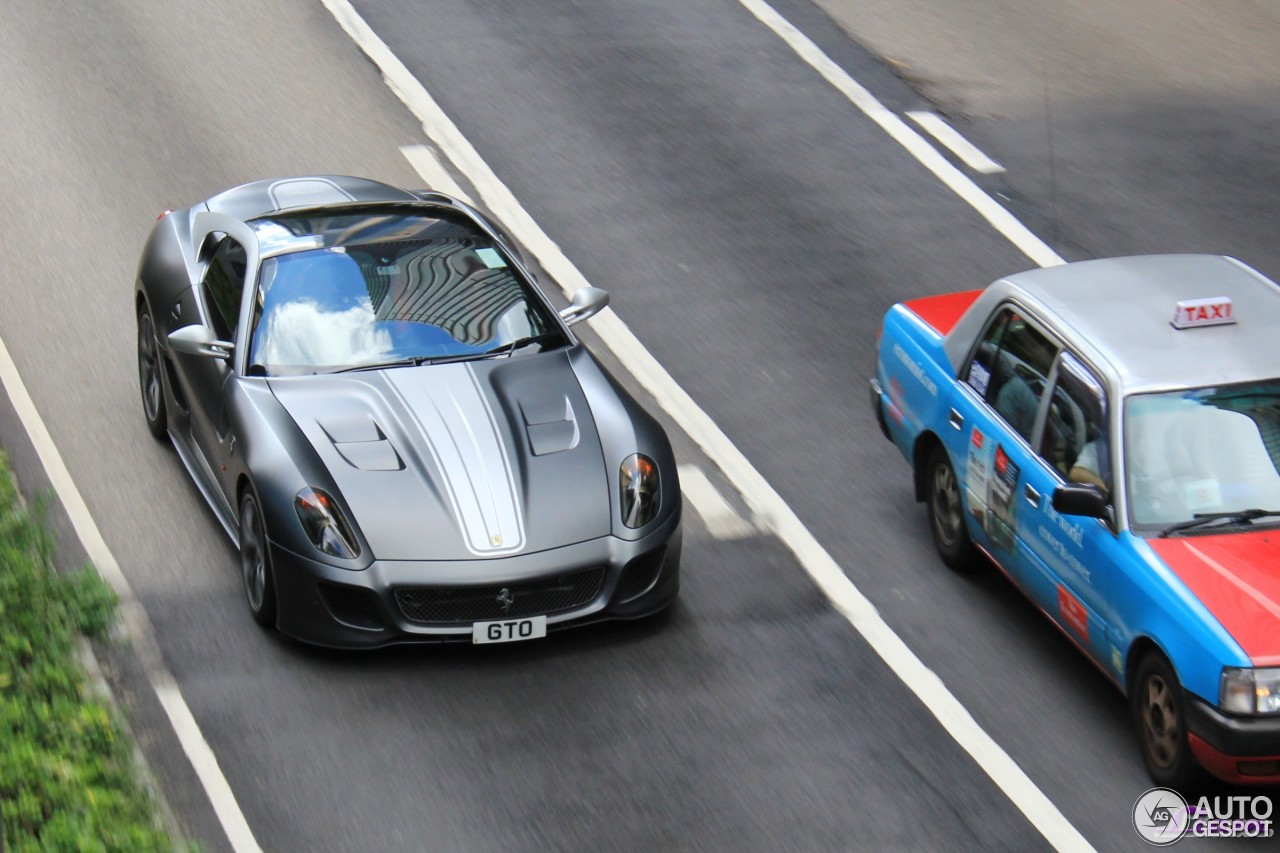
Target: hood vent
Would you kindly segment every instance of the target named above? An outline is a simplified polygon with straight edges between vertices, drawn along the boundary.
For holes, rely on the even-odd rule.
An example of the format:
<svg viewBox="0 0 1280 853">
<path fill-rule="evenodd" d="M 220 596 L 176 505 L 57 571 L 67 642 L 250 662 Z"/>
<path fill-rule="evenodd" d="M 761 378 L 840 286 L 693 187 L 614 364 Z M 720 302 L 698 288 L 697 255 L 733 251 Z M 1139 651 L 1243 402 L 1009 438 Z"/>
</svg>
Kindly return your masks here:
<svg viewBox="0 0 1280 853">
<path fill-rule="evenodd" d="M 577 446 L 580 436 L 578 424 L 568 396 L 559 399 L 541 400 L 523 400 L 519 403 L 533 456 L 540 456 L 570 450 Z"/>
<path fill-rule="evenodd" d="M 401 458 L 376 422 L 366 417 L 355 416 L 351 417 L 333 417 L 320 420 L 319 424 L 344 460 L 357 469 L 367 471 L 398 471 L 405 467 Z"/>
</svg>

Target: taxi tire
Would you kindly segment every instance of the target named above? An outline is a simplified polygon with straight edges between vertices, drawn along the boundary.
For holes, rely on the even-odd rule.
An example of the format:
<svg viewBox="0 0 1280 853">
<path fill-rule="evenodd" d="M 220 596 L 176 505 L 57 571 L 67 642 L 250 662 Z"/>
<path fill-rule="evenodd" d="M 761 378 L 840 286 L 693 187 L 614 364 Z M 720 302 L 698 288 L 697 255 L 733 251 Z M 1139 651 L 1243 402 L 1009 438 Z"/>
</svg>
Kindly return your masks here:
<svg viewBox="0 0 1280 853">
<path fill-rule="evenodd" d="M 1162 653 L 1153 649 L 1143 656 L 1135 673 L 1131 698 L 1131 707 L 1142 756 L 1151 779 L 1158 785 L 1184 792 L 1195 788 L 1204 778 L 1188 743 L 1185 703 L 1180 683 L 1171 665 Z"/>
<path fill-rule="evenodd" d="M 977 552 L 968 534 L 960 488 L 945 448 L 937 444 L 930 453 L 926 462 L 925 497 L 929 515 L 930 531 L 937 551 L 943 562 L 954 571 L 961 573 L 970 573 L 978 566 Z"/>
</svg>

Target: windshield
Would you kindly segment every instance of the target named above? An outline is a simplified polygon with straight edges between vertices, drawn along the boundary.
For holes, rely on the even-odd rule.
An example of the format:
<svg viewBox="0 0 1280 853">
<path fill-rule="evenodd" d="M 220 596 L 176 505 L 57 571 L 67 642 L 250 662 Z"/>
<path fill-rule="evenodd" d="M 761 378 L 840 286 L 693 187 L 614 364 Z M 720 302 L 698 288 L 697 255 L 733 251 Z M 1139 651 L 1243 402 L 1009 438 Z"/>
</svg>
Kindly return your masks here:
<svg viewBox="0 0 1280 853">
<path fill-rule="evenodd" d="M 418 217 L 400 217 L 398 239 L 325 246 L 266 258 L 261 265 L 256 309 L 251 331 L 250 374 L 287 375 L 335 371 L 382 364 L 475 356 L 518 346 L 534 337 L 546 348 L 565 343 L 554 318 L 488 237 L 461 223 Z"/>
<path fill-rule="evenodd" d="M 1126 475 L 1131 518 L 1136 526 L 1163 526 L 1193 519 L 1197 514 L 1241 512 L 1251 508 L 1280 509 L 1280 380 L 1133 396 L 1126 399 L 1124 414 Z"/>
</svg>

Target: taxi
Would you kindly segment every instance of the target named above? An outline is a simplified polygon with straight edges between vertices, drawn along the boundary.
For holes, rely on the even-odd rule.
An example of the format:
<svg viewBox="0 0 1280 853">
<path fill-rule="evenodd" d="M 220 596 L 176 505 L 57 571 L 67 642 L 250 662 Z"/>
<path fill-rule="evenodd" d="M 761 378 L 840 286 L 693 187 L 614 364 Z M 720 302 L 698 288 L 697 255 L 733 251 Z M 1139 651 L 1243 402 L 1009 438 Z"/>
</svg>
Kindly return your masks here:
<svg viewBox="0 0 1280 853">
<path fill-rule="evenodd" d="M 914 299 L 891 307 L 882 326 L 871 398 L 878 423 L 914 469 L 915 496 L 926 504 L 932 536 L 942 561 L 959 572 L 976 567 L 984 554 L 1128 697 L 1144 763 L 1156 784 L 1177 788 L 1194 784 L 1204 770 L 1229 783 L 1280 783 L 1280 287 L 1235 259 L 1203 255 L 1164 255 L 1088 261 L 1019 273 L 977 290 Z"/>
</svg>

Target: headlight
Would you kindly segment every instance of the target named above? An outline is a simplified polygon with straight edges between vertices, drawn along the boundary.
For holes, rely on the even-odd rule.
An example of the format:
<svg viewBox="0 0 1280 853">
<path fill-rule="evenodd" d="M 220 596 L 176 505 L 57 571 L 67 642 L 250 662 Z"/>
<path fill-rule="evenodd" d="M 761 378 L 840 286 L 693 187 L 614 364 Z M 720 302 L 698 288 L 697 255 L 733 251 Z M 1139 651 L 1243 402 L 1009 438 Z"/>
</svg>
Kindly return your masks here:
<svg viewBox="0 0 1280 853">
<path fill-rule="evenodd" d="M 1243 668 L 1225 667 L 1221 676 L 1219 706 L 1224 711 L 1240 714 L 1269 714 L 1280 713 L 1280 668 Z"/>
<path fill-rule="evenodd" d="M 295 497 L 295 508 L 307 536 L 318 549 L 327 554 L 346 559 L 353 559 L 359 555 L 360 547 L 339 506 L 329 494 L 320 489 L 305 487 Z"/>
<path fill-rule="evenodd" d="M 620 467 L 619 476 L 621 503 L 621 512 L 623 523 L 630 528 L 638 528 L 655 519 L 660 503 L 659 472 L 653 460 L 642 454 L 633 454 L 624 460 Z"/>
</svg>

